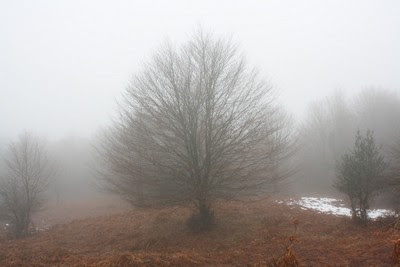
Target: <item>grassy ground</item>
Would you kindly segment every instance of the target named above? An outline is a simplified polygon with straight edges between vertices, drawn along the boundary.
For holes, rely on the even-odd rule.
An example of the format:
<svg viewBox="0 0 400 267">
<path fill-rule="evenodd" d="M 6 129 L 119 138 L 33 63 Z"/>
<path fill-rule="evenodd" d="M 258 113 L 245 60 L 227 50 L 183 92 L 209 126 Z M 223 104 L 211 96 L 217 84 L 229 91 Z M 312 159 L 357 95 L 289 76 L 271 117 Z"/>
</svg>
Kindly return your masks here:
<svg viewBox="0 0 400 267">
<path fill-rule="evenodd" d="M 267 266 L 273 258 L 279 258 L 284 252 L 289 239 L 294 234 L 295 222 L 299 222 L 293 243 L 293 250 L 301 266 L 392 266 L 393 240 L 398 238 L 397 233 L 384 231 L 386 222 L 375 222 L 363 228 L 356 227 L 346 218 L 326 215 L 278 204 L 271 199 L 256 202 L 241 202 L 233 201 L 217 203 L 214 208 L 217 219 L 217 224 L 214 230 L 201 234 L 191 233 L 184 223 L 191 213 L 191 207 L 178 207 L 126 212 L 108 216 L 103 216 L 74 221 L 69 223 L 56 225 L 47 230 L 24 239 L 4 241 L 0 244 L 0 266 L 175 266 Z"/>
</svg>

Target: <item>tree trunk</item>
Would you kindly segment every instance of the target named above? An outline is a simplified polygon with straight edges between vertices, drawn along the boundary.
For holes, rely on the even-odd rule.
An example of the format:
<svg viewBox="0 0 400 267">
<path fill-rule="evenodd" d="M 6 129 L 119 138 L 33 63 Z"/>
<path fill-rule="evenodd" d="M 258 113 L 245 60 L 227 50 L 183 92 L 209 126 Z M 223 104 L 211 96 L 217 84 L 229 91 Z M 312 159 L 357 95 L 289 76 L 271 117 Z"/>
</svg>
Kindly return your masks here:
<svg viewBox="0 0 400 267">
<path fill-rule="evenodd" d="M 360 209 L 360 219 L 362 224 L 365 225 L 367 223 L 368 219 L 367 208 L 368 210 L 368 201 L 366 197 L 362 199 L 361 198 Z"/>
<path fill-rule="evenodd" d="M 211 228 L 214 222 L 214 215 L 209 203 L 208 202 L 205 198 L 201 198 L 203 199 L 199 199 L 198 207 L 199 209 L 199 225 L 201 229 L 202 230 L 206 230 Z"/>
<path fill-rule="evenodd" d="M 352 219 L 355 223 L 358 219 L 357 212 L 354 201 L 351 197 L 350 201 L 351 203 L 351 211 Z"/>
</svg>

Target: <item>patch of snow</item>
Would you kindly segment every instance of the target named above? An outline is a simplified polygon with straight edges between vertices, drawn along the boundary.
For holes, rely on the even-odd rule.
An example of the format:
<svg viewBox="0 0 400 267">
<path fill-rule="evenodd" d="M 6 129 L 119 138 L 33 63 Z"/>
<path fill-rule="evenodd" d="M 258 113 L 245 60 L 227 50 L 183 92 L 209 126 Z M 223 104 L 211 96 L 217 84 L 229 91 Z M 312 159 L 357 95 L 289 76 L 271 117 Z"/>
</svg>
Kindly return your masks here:
<svg viewBox="0 0 400 267">
<path fill-rule="evenodd" d="M 315 210 L 322 213 L 331 214 L 337 216 L 351 216 L 351 209 L 347 208 L 342 201 L 334 198 L 329 198 L 307 197 L 303 197 L 298 200 L 290 199 L 287 201 L 276 201 L 276 203 L 281 204 L 285 203 L 290 206 L 296 205 L 303 209 L 308 209 Z M 383 217 L 395 214 L 393 211 L 385 209 L 373 209 L 368 211 L 368 215 L 371 219 L 375 219 L 379 217 Z"/>
<path fill-rule="evenodd" d="M 373 219 L 375 219 L 381 217 L 385 217 L 390 216 L 395 214 L 394 211 L 385 209 L 371 209 L 373 210 L 368 210 L 368 216 Z"/>
</svg>

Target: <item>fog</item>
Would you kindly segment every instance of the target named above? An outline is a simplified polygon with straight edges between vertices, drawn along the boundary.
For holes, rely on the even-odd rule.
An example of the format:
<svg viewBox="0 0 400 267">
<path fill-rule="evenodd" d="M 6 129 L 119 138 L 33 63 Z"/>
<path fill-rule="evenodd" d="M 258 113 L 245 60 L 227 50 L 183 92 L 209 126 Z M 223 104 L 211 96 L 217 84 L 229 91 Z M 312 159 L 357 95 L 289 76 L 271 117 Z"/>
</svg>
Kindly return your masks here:
<svg viewBox="0 0 400 267">
<path fill-rule="evenodd" d="M 369 130 L 373 131 L 374 137 L 382 153 L 389 162 L 391 158 L 392 150 L 400 138 L 400 97 L 393 92 L 378 88 L 367 88 L 360 92 L 346 97 L 343 92 L 335 91 L 325 98 L 311 104 L 308 111 L 307 119 L 302 125 L 300 131 L 300 148 L 297 156 L 300 161 L 301 168 L 293 178 L 294 185 L 292 189 L 301 191 L 318 192 L 336 192 L 333 187 L 335 176 L 335 168 L 337 163 L 345 153 L 350 151 L 355 141 L 355 134 L 358 130 L 362 132 Z"/>
<path fill-rule="evenodd" d="M 328 266 L 333 262 L 338 266 L 399 266 L 400 260 L 400 1 L 394 0 L 324 0 L 246 0 L 195 1 L 127 0 L 12 0 L 0 2 L 0 266 Z"/>
<path fill-rule="evenodd" d="M 304 115 L 309 103 L 326 96 L 335 89 L 340 89 L 347 94 L 372 86 L 398 91 L 400 87 L 398 76 L 400 68 L 400 18 L 398 14 L 400 4 L 396 1 L 337 1 L 331 2 L 307 1 L 203 1 L 195 3 L 183 1 L 87 1 L 1 1 L 0 7 L 0 104 L 1 138 L 11 139 L 26 128 L 55 141 L 69 135 L 76 135 L 90 138 L 95 134 L 99 126 L 107 124 L 115 113 L 115 100 L 126 86 L 128 81 L 165 38 L 178 43 L 187 39 L 191 32 L 199 25 L 220 35 L 231 36 L 242 47 L 248 58 L 278 90 L 282 102 L 299 119 Z"/>
<path fill-rule="evenodd" d="M 0 158 L 4 155 L 8 143 L 17 139 L 18 135 L 26 130 L 46 139 L 50 155 L 60 165 L 48 192 L 51 199 L 59 201 L 90 197 L 99 193 L 96 176 L 94 150 L 101 129 L 111 125 L 118 115 L 118 102 L 134 74 L 138 73 L 165 40 L 177 45 L 190 39 L 192 32 L 199 28 L 219 36 L 230 38 L 245 54 L 249 64 L 256 67 L 263 78 L 271 84 L 277 95 L 277 100 L 292 117 L 293 126 L 298 135 L 299 144 L 298 153 L 293 162 L 298 165 L 296 174 L 291 177 L 288 190 L 296 192 L 310 191 L 331 192 L 335 161 L 353 145 L 356 130 L 372 129 L 387 156 L 391 147 L 400 136 L 400 49 L 400 1 L 196 1 L 1 1 L 0 7 Z"/>
</svg>

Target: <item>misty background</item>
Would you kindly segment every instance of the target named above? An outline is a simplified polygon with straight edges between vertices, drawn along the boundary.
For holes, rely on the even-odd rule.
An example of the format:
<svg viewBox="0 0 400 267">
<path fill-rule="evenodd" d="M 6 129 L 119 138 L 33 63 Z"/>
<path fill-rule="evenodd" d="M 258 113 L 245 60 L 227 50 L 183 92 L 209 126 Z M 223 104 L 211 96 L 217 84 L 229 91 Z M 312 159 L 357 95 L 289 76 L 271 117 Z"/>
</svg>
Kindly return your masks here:
<svg viewBox="0 0 400 267">
<path fill-rule="evenodd" d="M 400 134 L 399 98 L 400 90 L 400 1 L 201 1 L 195 2 L 179 1 L 0 1 L 0 157 L 9 143 L 24 130 L 28 130 L 49 140 L 49 151 L 60 164 L 59 174 L 51 186 L 51 194 L 58 199 L 65 197 L 75 198 L 93 191 L 94 174 L 90 167 L 92 147 L 100 128 L 108 125 L 116 114 L 117 101 L 130 79 L 165 39 L 177 43 L 187 40 L 193 30 L 199 26 L 216 34 L 231 37 L 246 54 L 247 58 L 275 88 L 283 105 L 293 116 L 300 134 L 300 155 L 302 167 L 294 179 L 295 189 L 307 190 L 312 183 L 316 189 L 331 187 L 335 161 L 353 142 L 355 130 L 371 128 L 377 132 L 378 143 L 389 146 Z"/>
</svg>

